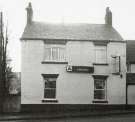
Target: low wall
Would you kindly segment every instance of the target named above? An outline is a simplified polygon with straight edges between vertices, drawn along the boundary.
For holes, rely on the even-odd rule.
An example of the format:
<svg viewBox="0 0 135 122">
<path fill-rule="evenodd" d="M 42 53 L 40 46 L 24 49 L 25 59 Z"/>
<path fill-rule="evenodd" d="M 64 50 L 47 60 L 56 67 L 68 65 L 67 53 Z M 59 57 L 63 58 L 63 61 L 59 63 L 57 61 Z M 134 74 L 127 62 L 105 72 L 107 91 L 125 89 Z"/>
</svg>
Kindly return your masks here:
<svg viewBox="0 0 135 122">
<path fill-rule="evenodd" d="M 91 112 L 96 111 L 105 111 L 120 110 L 124 110 L 126 109 L 126 105 L 106 105 L 90 104 L 22 104 L 21 107 L 21 112 L 48 112 L 46 113 L 53 112 L 76 112 L 87 111 Z"/>
</svg>

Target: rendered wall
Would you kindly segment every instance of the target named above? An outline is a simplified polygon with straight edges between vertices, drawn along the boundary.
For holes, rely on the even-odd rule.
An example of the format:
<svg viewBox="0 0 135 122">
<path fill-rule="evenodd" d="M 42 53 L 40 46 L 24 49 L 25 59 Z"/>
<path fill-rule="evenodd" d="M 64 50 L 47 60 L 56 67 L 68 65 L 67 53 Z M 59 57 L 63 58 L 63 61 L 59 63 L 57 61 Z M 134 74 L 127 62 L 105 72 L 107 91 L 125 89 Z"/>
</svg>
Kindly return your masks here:
<svg viewBox="0 0 135 122">
<path fill-rule="evenodd" d="M 135 104 L 135 85 L 128 85 L 128 96 L 127 94 L 128 98 L 128 104 L 130 105 L 131 103 L 131 105 L 134 104 Z"/>
<path fill-rule="evenodd" d="M 131 73 L 135 73 L 135 64 L 131 64 Z"/>
<path fill-rule="evenodd" d="M 22 70 L 21 89 L 22 91 L 21 104 L 51 104 L 49 103 L 42 103 L 43 98 L 44 94 L 44 82 L 42 77 L 41 74 L 59 74 L 59 76 L 56 82 L 56 99 L 58 100 L 58 104 L 92 104 L 94 91 L 94 81 L 92 76 L 93 74 L 87 73 L 70 73 L 66 72 L 66 66 L 67 64 L 42 64 L 41 62 L 43 61 L 44 55 L 44 42 L 40 40 L 30 40 L 26 41 L 22 41 Z M 96 64 L 94 67 L 94 74 L 95 74 L 100 75 L 108 75 L 107 82 L 107 96 L 108 104 L 125 104 L 125 100 L 126 80 L 125 76 L 126 70 L 126 44 L 124 43 L 110 42 L 107 46 L 107 59 L 108 65 L 97 66 Z M 68 64 L 77 66 L 92 66 L 94 62 L 95 59 L 94 46 L 93 42 L 87 41 L 68 41 L 66 45 L 66 49 L 67 57 Z M 112 72 L 113 71 L 112 60 L 111 55 L 117 54 L 116 53 L 120 55 L 121 57 L 122 78 L 118 75 L 113 75 Z"/>
</svg>

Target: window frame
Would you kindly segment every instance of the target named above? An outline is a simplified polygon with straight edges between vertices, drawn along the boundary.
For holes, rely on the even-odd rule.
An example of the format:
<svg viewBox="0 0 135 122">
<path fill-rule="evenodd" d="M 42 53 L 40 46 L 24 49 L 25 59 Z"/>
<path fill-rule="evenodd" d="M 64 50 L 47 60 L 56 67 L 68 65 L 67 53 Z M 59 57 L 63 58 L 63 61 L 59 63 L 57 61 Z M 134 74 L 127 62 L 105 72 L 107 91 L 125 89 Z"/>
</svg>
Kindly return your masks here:
<svg viewBox="0 0 135 122">
<path fill-rule="evenodd" d="M 121 56 L 115 56 L 111 58 L 113 59 L 113 61 L 112 66 L 113 64 L 113 73 L 112 74 L 116 75 L 120 75 L 121 71 Z"/>
<path fill-rule="evenodd" d="M 94 83 L 93 88 L 94 86 L 93 91 L 93 103 L 108 103 L 107 98 L 107 77 L 109 76 L 105 75 L 92 75 L 93 77 Z M 94 97 L 95 93 L 95 90 L 96 92 L 95 87 L 95 81 L 101 82 L 103 81 L 105 83 L 104 88 L 105 89 L 96 89 L 99 90 L 104 90 L 105 91 L 105 95 L 104 99 L 95 99 L 95 95 Z M 99 80 L 100 81 L 98 81 L 98 80 Z"/>
<path fill-rule="evenodd" d="M 44 61 L 47 62 L 55 62 L 53 63 L 58 62 L 66 62 L 66 45 L 64 44 L 45 44 L 44 49 Z M 53 49 L 57 48 L 55 49 L 57 49 L 57 55 L 58 59 L 52 59 L 54 58 L 53 55 Z M 50 55 L 48 54 L 46 54 L 46 49 L 50 49 L 50 53 L 52 55 L 48 56 L 49 58 L 50 59 L 46 59 L 47 55 Z M 61 58 L 62 56 L 60 54 L 61 50 L 60 52 L 61 49 L 64 53 L 61 54 L 64 54 L 63 59 Z"/>
<path fill-rule="evenodd" d="M 57 80 L 59 75 L 57 74 L 42 74 L 44 87 L 44 91 L 42 92 L 44 92 L 43 96 L 43 100 L 41 101 L 46 102 L 52 102 L 52 101 L 56 102 L 57 101 L 56 98 L 56 94 L 57 84 Z M 53 78 L 55 79 L 55 88 L 46 87 L 45 85 L 46 81 L 46 79 L 50 79 Z M 47 90 L 50 89 L 55 90 L 55 97 L 45 97 L 45 90 Z M 51 82 L 50 80 L 49 82 Z"/>
<path fill-rule="evenodd" d="M 95 45 L 95 63 L 93 64 L 107 64 L 107 45 Z M 104 55 L 105 53 L 105 60 L 103 61 L 101 61 L 102 57 L 99 61 L 98 59 L 99 59 L 97 56 L 97 51 L 99 51 L 100 50 L 104 50 L 105 51 Z M 104 47 L 106 49 L 101 49 Z"/>
<path fill-rule="evenodd" d="M 105 79 L 100 79 L 96 78 L 95 80 L 94 78 L 94 100 L 97 101 L 103 101 L 107 100 L 107 83 Z M 95 99 L 95 91 L 104 91 L 104 99 Z M 96 81 L 100 82 L 104 82 L 104 84 L 105 84 L 103 89 L 96 89 L 95 84 Z"/>
</svg>

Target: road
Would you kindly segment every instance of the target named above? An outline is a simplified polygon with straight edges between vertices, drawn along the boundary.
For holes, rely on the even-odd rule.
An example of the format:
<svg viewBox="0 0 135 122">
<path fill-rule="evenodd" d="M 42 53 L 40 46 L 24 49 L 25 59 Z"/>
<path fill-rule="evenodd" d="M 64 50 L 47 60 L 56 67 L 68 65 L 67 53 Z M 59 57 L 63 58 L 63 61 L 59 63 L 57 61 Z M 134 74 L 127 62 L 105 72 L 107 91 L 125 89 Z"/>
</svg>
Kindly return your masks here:
<svg viewBox="0 0 135 122">
<path fill-rule="evenodd" d="M 14 120 L 10 121 L 11 122 L 135 122 L 135 114 L 129 114 L 125 115 L 117 115 L 109 116 L 91 117 L 82 117 L 68 118 L 70 117 L 66 118 L 56 119 L 51 119 L 37 120 Z M 3 121 L 5 122 L 9 122 L 9 121 Z"/>
</svg>

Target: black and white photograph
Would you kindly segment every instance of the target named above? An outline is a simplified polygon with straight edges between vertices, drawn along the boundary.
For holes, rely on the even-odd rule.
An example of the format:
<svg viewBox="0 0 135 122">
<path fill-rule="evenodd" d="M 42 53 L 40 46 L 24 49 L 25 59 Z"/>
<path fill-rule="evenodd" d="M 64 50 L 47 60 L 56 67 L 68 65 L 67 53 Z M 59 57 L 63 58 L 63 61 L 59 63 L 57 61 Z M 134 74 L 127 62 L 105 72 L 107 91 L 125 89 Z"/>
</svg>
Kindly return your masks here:
<svg viewBox="0 0 135 122">
<path fill-rule="evenodd" d="M 135 122 L 135 28 L 135 1 L 131 0 L 0 0 L 0 122 L 115 122 Z"/>
</svg>

